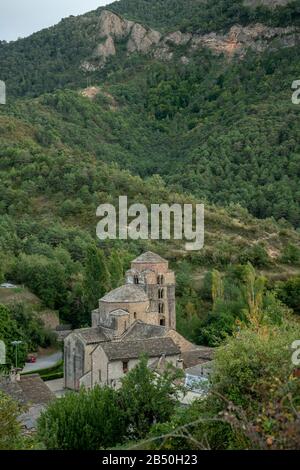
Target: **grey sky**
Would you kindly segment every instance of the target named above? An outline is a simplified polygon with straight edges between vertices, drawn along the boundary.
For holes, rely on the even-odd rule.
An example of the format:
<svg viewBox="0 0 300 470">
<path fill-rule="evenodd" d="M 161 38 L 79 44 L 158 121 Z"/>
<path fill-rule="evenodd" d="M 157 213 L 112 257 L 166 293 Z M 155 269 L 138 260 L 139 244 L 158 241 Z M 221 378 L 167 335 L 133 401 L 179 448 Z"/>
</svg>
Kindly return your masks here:
<svg viewBox="0 0 300 470">
<path fill-rule="evenodd" d="M 70 15 L 76 15 L 84 13 L 110 3 L 114 0 L 0 0 L 0 40 L 14 40 L 20 37 L 25 37 L 39 30 L 53 25 L 59 22 L 61 19 Z"/>
</svg>

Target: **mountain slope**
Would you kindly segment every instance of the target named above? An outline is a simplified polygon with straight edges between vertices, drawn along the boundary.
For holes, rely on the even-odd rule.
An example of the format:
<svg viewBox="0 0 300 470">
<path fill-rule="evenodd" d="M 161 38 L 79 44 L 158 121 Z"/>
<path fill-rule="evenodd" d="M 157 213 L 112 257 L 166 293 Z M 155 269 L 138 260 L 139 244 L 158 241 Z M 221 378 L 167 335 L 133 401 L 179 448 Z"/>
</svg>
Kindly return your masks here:
<svg viewBox="0 0 300 470">
<path fill-rule="evenodd" d="M 261 22 L 270 26 L 285 26 L 293 24 L 299 25 L 300 13 L 299 2 L 295 1 L 283 0 L 276 1 L 262 0 L 255 1 L 251 0 L 231 0 L 230 2 L 225 0 L 120 0 L 109 5 L 109 9 L 136 21 L 144 23 L 154 28 L 165 30 L 179 29 L 183 31 L 189 31 L 205 33 L 206 32 L 227 30 L 232 26 L 238 23 L 244 25 L 256 22 Z"/>
<path fill-rule="evenodd" d="M 159 32 L 102 9 L 77 18 L 69 18 L 54 27 L 17 42 L 0 46 L 1 70 L 9 91 L 8 105 L 0 107 L 0 278 L 27 285 L 49 308 L 59 310 L 63 319 L 77 326 L 86 323 L 89 314 L 85 300 L 84 274 L 89 248 L 95 244 L 96 209 L 99 204 L 110 202 L 117 206 L 119 195 L 127 195 L 130 202 L 145 203 L 206 202 L 205 248 L 197 252 L 185 252 L 183 242 L 120 241 L 101 243 L 111 273 L 127 268 L 129 260 L 143 250 L 157 251 L 169 259 L 178 274 L 178 309 L 182 324 L 188 332 L 210 308 L 200 294 L 206 272 L 215 267 L 222 271 L 249 261 L 271 279 L 283 278 L 299 274 L 300 254 L 300 235 L 289 222 L 298 228 L 300 222 L 298 107 L 291 103 L 291 83 L 297 76 L 300 64 L 297 37 L 292 26 L 280 30 L 255 24 L 232 27 L 224 21 L 224 28 L 215 32 L 174 33 L 176 23 L 171 20 L 173 33 Z M 89 73 L 83 65 L 88 62 L 93 66 Z M 253 214 L 262 218 L 269 216 L 268 220 L 257 220 Z M 164 9 L 164 19 L 171 12 Z"/>
</svg>

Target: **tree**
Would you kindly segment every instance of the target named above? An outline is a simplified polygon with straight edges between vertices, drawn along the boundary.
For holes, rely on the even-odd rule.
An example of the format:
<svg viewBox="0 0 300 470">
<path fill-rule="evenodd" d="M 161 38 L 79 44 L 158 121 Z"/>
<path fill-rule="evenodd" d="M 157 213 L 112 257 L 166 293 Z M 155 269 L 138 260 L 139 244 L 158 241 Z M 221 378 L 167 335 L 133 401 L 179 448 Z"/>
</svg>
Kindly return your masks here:
<svg viewBox="0 0 300 470">
<path fill-rule="evenodd" d="M 109 260 L 109 269 L 111 280 L 111 286 L 112 288 L 116 288 L 120 286 L 122 284 L 123 280 L 124 272 L 124 268 L 122 254 L 120 251 L 116 250 L 112 250 Z"/>
<path fill-rule="evenodd" d="M 222 277 L 219 271 L 213 269 L 212 274 L 212 297 L 214 307 L 215 305 L 219 300 L 223 300 L 224 294 L 224 287 Z"/>
<path fill-rule="evenodd" d="M 170 366 L 161 374 L 156 373 L 147 366 L 148 360 L 146 356 L 142 356 L 137 366 L 129 372 L 122 381 L 122 386 L 120 393 L 121 406 L 125 412 L 129 435 L 134 439 L 141 439 L 145 437 L 153 424 L 159 422 L 163 422 L 169 419 L 178 403 L 178 398 L 183 389 L 174 382 L 181 377 L 181 371 Z"/>
<path fill-rule="evenodd" d="M 105 256 L 102 250 L 98 249 L 95 245 L 89 245 L 87 252 L 87 258 L 85 267 L 84 282 L 84 294 L 85 302 L 89 311 L 96 308 L 98 300 L 111 288 L 111 281 L 110 274 L 108 270 L 106 261 Z"/>
<path fill-rule="evenodd" d="M 249 322 L 254 326 L 258 327 L 261 323 L 263 316 L 263 303 L 265 288 L 265 278 L 262 276 L 257 276 L 255 270 L 250 262 L 245 267 L 244 275 L 245 291 L 245 295 L 248 309 L 248 313 L 247 317 Z"/>
<path fill-rule="evenodd" d="M 20 448 L 21 440 L 21 428 L 19 423 L 17 419 L 20 413 L 20 409 L 17 403 L 8 396 L 0 391 L 0 450 L 12 450 Z"/>
<path fill-rule="evenodd" d="M 284 303 L 289 307 L 293 309 L 295 313 L 300 314 L 300 277 L 298 276 L 285 281 L 279 282 L 276 287 L 276 291 L 279 298 Z"/>
<path fill-rule="evenodd" d="M 0 339 L 5 343 L 6 347 L 6 362 L 9 367 L 15 365 L 16 352 L 11 341 L 20 340 L 23 342 L 19 346 L 17 351 L 18 357 L 18 366 L 24 365 L 27 350 L 27 346 L 20 326 L 13 318 L 8 308 L 0 304 Z"/>
<path fill-rule="evenodd" d="M 299 338 L 300 328 L 297 322 L 285 321 L 282 326 L 272 326 L 258 330 L 251 325 L 227 340 L 225 344 L 216 350 L 208 395 L 200 400 L 196 400 L 186 409 L 177 409 L 169 422 L 156 425 L 151 430 L 149 437 L 153 439 L 151 445 L 157 449 L 213 449 L 299 449 L 300 445 L 299 435 L 300 415 L 299 397 L 300 389 L 299 379 L 293 377 L 293 364 L 291 360 L 291 345 L 295 339 Z"/>
<path fill-rule="evenodd" d="M 79 393 L 69 392 L 62 398 L 51 403 L 39 419 L 37 433 L 38 439 L 43 442 L 47 449 L 74 450 L 97 450 L 110 447 L 122 442 L 125 435 L 125 424 L 124 415 L 119 405 L 117 392 L 110 388 L 101 388 L 97 386 L 89 391 L 81 389 Z"/>
</svg>

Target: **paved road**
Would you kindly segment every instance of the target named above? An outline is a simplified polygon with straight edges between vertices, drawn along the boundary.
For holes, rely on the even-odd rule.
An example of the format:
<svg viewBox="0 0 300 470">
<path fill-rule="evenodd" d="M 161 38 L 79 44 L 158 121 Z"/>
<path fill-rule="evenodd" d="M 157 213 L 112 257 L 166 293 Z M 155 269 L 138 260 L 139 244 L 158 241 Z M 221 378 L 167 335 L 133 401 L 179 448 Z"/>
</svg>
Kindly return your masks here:
<svg viewBox="0 0 300 470">
<path fill-rule="evenodd" d="M 62 359 L 62 352 L 57 352 L 47 356 L 42 356 L 38 357 L 36 362 L 34 363 L 26 363 L 26 364 L 22 372 L 33 372 L 37 371 L 41 369 L 44 369 L 52 367 L 56 365 L 56 363 Z"/>
</svg>

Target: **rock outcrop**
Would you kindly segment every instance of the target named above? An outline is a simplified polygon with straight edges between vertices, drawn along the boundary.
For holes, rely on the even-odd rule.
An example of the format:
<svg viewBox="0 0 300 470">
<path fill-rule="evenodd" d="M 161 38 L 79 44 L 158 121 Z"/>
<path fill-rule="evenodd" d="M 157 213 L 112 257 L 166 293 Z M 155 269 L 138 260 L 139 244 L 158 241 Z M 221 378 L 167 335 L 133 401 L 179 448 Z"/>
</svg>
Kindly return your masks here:
<svg viewBox="0 0 300 470">
<path fill-rule="evenodd" d="M 82 68 L 88 71 L 92 71 L 104 66 L 109 57 L 116 55 L 118 42 L 122 41 L 126 41 L 126 49 L 128 54 L 136 52 L 144 53 L 149 53 L 152 47 L 158 45 L 161 39 L 161 33 L 152 29 L 147 28 L 140 24 L 122 18 L 118 15 L 107 10 L 103 10 L 99 18 L 98 31 L 99 44 L 96 47 L 91 58 L 82 64 Z"/>
<path fill-rule="evenodd" d="M 214 32 L 202 35 L 198 34 L 184 33 L 177 31 L 163 35 L 159 32 L 135 22 L 124 19 L 118 15 L 107 10 L 102 10 L 96 29 L 96 41 L 98 41 L 92 54 L 81 66 L 85 71 L 94 71 L 104 66 L 109 58 L 116 55 L 119 43 L 124 42 L 127 54 L 137 53 L 150 54 L 157 59 L 168 61 L 173 59 L 175 49 L 185 45 L 185 53 L 179 59 L 184 65 L 190 62 L 189 56 L 196 50 L 203 47 L 209 48 L 216 54 L 224 54 L 230 56 L 236 55 L 243 57 L 249 48 L 259 52 L 269 47 L 292 47 L 300 42 L 300 30 L 293 27 L 281 28 L 271 28 L 261 24 L 255 24 L 244 27 L 240 25 L 233 26 L 226 35 Z"/>
<path fill-rule="evenodd" d="M 230 55 L 236 54 L 243 56 L 248 48 L 261 52 L 267 48 L 273 46 L 288 47 L 294 46 L 299 43 L 300 36 L 300 32 L 295 30 L 293 27 L 283 28 L 271 28 L 258 23 L 250 26 L 243 27 L 239 25 L 233 26 L 228 33 L 224 35 L 212 33 L 201 36 L 194 36 L 191 41 L 191 46 L 194 50 L 200 47 L 208 47 L 218 54 L 223 53 Z"/>
</svg>

